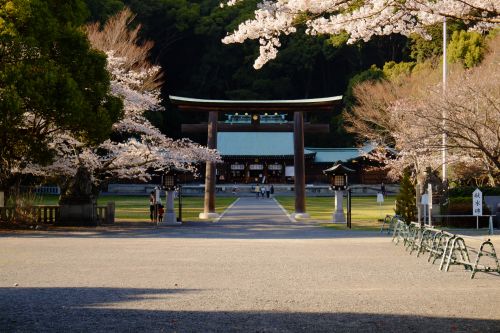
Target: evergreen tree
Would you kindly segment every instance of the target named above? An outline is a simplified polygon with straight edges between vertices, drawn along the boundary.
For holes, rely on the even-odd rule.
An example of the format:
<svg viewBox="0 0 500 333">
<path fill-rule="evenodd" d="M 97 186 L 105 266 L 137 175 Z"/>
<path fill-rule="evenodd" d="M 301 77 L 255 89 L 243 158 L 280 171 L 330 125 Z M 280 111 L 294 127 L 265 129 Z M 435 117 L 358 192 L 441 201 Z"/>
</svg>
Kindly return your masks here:
<svg viewBox="0 0 500 333">
<path fill-rule="evenodd" d="M 64 2 L 53 0 L 19 0 L 0 7 L 0 90 L 0 170 L 0 189 L 8 190 L 12 183 L 14 173 L 28 163 L 49 163 L 53 155 L 50 139 L 51 133 L 62 130 L 71 132 L 83 142 L 94 144 L 108 139 L 112 124 L 122 116 L 122 104 L 120 99 L 110 94 L 110 78 L 106 68 L 106 58 L 104 54 L 92 49 L 81 27 L 89 13 L 83 0 L 69 0 Z"/>
<path fill-rule="evenodd" d="M 400 185 L 400 191 L 396 198 L 396 208 L 395 213 L 403 218 L 402 219 L 408 223 L 416 220 L 416 194 L 415 187 L 411 181 L 410 175 L 408 171 L 405 171 L 401 180 Z"/>
</svg>

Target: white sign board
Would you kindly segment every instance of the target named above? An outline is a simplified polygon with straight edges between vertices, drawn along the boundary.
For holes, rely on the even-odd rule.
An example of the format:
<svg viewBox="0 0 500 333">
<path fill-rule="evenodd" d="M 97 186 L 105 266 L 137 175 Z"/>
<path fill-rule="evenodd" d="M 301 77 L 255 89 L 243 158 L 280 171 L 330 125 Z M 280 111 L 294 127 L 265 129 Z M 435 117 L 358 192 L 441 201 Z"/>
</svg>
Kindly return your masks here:
<svg viewBox="0 0 500 333">
<path fill-rule="evenodd" d="M 384 197 L 382 193 L 378 193 L 377 196 L 377 203 L 383 203 L 384 201 Z"/>
<path fill-rule="evenodd" d="M 433 202 L 432 191 L 432 185 L 430 184 L 428 184 L 428 188 L 427 192 L 428 196 L 428 202 L 427 204 L 432 207 Z"/>
<path fill-rule="evenodd" d="M 161 201 L 160 195 L 160 191 L 158 187 L 155 187 L 155 198 L 157 203 L 160 203 Z"/>
<path fill-rule="evenodd" d="M 422 195 L 421 198 L 421 204 L 424 205 L 428 205 L 428 194 L 426 193 Z"/>
<path fill-rule="evenodd" d="M 478 189 L 476 189 L 473 193 L 473 216 L 479 216 L 483 215 L 482 208 L 482 192 Z"/>
<path fill-rule="evenodd" d="M 285 169 L 285 176 L 288 177 L 294 177 L 294 166 L 286 166 Z"/>
</svg>

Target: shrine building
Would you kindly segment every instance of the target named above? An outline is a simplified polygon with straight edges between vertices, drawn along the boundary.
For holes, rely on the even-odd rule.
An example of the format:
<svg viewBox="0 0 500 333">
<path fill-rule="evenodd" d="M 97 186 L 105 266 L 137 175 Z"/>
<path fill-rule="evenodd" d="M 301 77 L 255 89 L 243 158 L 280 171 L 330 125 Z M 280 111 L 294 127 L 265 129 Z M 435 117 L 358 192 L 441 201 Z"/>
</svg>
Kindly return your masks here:
<svg viewBox="0 0 500 333">
<path fill-rule="evenodd" d="M 233 113 L 225 115 L 226 119 L 218 123 L 217 142 L 217 148 L 224 162 L 216 166 L 217 184 L 232 183 L 250 184 L 255 183 L 292 184 L 294 180 L 294 135 L 287 119 L 287 114 L 270 114 L 254 115 Z M 385 181 L 385 173 L 370 170 L 366 167 L 371 163 L 364 156 L 372 151 L 374 146 L 368 144 L 360 148 L 324 148 L 304 147 L 304 155 L 306 170 L 305 175 L 307 184 L 328 184 L 328 179 L 322 171 L 339 161 L 357 171 L 352 176 L 352 183 L 377 184 Z M 183 132 L 188 133 L 206 131 L 206 124 L 183 124 Z M 325 132 L 325 125 L 305 123 L 305 132 Z M 263 125 L 266 125 L 265 131 L 261 130 Z"/>
</svg>

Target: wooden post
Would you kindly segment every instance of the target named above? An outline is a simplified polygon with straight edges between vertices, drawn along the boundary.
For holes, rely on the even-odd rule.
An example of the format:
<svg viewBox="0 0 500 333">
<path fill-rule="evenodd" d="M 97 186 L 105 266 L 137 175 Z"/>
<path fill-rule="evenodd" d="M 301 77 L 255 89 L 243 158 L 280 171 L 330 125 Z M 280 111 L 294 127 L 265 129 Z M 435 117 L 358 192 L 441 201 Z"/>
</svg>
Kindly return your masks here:
<svg viewBox="0 0 500 333">
<path fill-rule="evenodd" d="M 303 112 L 294 112 L 294 163 L 295 195 L 295 212 L 293 215 L 295 219 L 309 218 L 309 214 L 306 213 L 305 196 L 305 169 L 304 146 L 304 135 L 303 128 L 304 130 Z"/>
<path fill-rule="evenodd" d="M 216 218 L 219 216 L 215 211 L 215 196 L 216 174 L 216 166 L 214 162 L 207 162 L 206 165 L 205 188 L 204 199 L 204 212 L 199 214 L 199 219 L 209 219 Z M 217 129 L 218 113 L 214 111 L 209 112 L 208 129 L 207 145 L 209 149 L 217 149 Z"/>
<path fill-rule="evenodd" d="M 109 224 L 114 224 L 115 220 L 115 202 L 108 202 L 107 204 L 107 208 L 106 223 Z"/>
</svg>

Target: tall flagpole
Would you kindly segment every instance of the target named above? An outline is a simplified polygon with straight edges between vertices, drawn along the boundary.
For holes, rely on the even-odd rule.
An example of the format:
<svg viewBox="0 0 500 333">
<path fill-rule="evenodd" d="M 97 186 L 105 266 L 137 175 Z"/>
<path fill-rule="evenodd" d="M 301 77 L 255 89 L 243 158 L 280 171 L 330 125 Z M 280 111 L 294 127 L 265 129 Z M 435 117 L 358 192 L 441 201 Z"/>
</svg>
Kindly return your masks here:
<svg viewBox="0 0 500 333">
<path fill-rule="evenodd" d="M 446 149 L 447 141 L 447 136 L 445 131 L 446 121 L 446 111 L 443 107 L 442 118 L 443 116 L 442 124 L 443 128 L 442 141 L 442 178 L 443 182 L 447 181 L 447 147 Z M 446 17 L 444 17 L 443 22 L 443 74 L 442 72 L 443 96 L 446 92 L 447 78 L 447 50 L 446 52 L 447 46 L 447 24 Z"/>
</svg>

